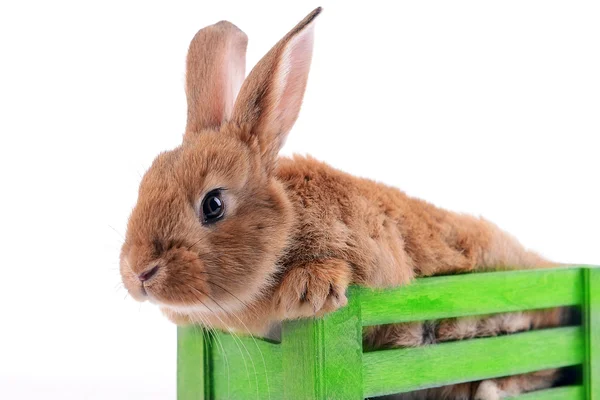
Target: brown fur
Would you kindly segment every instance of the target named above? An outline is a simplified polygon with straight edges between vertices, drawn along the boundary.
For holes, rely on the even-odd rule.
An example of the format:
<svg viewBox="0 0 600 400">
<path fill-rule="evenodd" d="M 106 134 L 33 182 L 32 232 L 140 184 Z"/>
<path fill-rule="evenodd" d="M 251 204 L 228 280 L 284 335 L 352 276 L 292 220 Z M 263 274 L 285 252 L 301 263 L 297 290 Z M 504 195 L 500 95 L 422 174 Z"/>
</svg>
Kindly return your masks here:
<svg viewBox="0 0 600 400">
<path fill-rule="evenodd" d="M 352 283 L 376 287 L 406 285 L 416 277 L 514 267 L 538 267 L 551 264 L 523 248 L 516 240 L 486 220 L 442 210 L 386 185 L 348 175 L 309 157 L 277 158 L 277 154 L 298 115 L 306 83 L 312 50 L 312 35 L 317 9 L 295 27 L 261 60 L 241 86 L 245 67 L 246 36 L 231 23 L 221 22 L 198 32 L 189 48 L 187 67 L 188 124 L 182 146 L 159 155 L 141 182 L 138 202 L 130 217 L 121 256 L 121 271 L 124 284 L 135 299 L 156 302 L 167 316 L 178 324 L 199 323 L 214 327 L 264 335 L 273 324 L 285 319 L 324 314 L 346 304 L 345 289 Z M 365 346 L 374 348 L 412 346 L 520 331 L 560 324 L 559 310 L 545 311 L 376 327 L 366 331 Z M 481 386 L 487 399 L 490 393 L 516 393 L 550 385 L 556 375 L 552 372 L 485 382 Z M 213 225 L 203 225 L 198 214 L 203 195 L 218 187 L 223 189 L 225 217 Z M 407 395 L 413 398 L 470 398 L 478 389 L 478 384 L 464 384 Z M 157 266 L 159 271 L 143 284 L 137 276 Z"/>
</svg>

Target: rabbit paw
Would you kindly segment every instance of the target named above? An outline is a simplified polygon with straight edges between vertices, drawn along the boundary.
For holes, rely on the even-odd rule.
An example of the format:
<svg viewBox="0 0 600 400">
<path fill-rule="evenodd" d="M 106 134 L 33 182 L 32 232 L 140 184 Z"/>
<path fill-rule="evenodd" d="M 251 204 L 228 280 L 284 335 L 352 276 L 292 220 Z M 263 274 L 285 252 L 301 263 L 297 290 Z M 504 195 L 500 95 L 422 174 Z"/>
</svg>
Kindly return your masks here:
<svg viewBox="0 0 600 400">
<path fill-rule="evenodd" d="M 493 380 L 485 380 L 480 383 L 474 396 L 474 400 L 499 400 L 505 397 L 503 392 Z"/>
<path fill-rule="evenodd" d="M 276 291 L 274 298 L 275 306 L 282 317 L 286 319 L 291 319 L 314 316 L 321 316 L 326 313 L 334 311 L 346 305 L 347 301 L 345 291 L 351 280 L 351 269 L 347 262 L 335 259 L 321 260 L 297 266 L 286 272 L 281 283 Z"/>
</svg>

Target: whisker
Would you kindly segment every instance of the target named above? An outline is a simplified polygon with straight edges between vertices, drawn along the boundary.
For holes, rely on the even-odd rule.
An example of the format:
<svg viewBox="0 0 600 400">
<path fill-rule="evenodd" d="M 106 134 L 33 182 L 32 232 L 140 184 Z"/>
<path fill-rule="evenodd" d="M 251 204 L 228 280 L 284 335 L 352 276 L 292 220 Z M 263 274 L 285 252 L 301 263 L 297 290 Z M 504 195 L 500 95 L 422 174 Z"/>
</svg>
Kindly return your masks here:
<svg viewBox="0 0 600 400">
<path fill-rule="evenodd" d="M 192 322 L 193 328 L 196 334 L 196 345 L 198 346 L 197 338 L 198 328 L 202 334 L 202 337 L 206 346 L 212 346 L 212 341 L 210 340 L 210 336 L 209 332 L 211 328 L 209 324 L 205 321 L 203 321 L 199 325 L 193 316 L 190 315 L 189 317 Z M 180 302 L 184 303 L 184 299 L 181 296 L 177 296 Z M 200 318 L 202 316 L 197 316 Z"/>
<path fill-rule="evenodd" d="M 257 372 L 255 364 L 251 354 L 241 339 L 234 331 L 230 331 L 235 341 L 237 339 L 236 345 L 237 345 L 239 349 L 245 364 L 247 370 L 245 358 L 241 349 L 237 343 L 238 342 L 243 346 L 250 359 L 252 366 L 254 370 L 255 379 L 257 392 L 257 397 L 259 397 L 258 390 L 258 383 Z M 205 293 L 201 293 L 207 296 L 214 303 L 225 313 L 226 316 L 230 314 L 213 298 Z M 213 313 L 213 314 L 223 325 L 228 326 L 217 314 Z M 247 371 L 248 381 L 250 386 L 250 378 L 248 370 Z M 197 289 L 191 288 L 195 290 Z"/>
<path fill-rule="evenodd" d="M 238 301 L 245 307 L 249 309 L 251 308 L 248 304 L 243 301 L 238 297 L 229 291 L 229 290 L 218 284 L 213 281 L 206 281 L 211 285 L 212 285 L 216 286 L 227 293 L 233 297 Z M 215 274 L 214 274 L 214 276 L 220 276 Z"/>
<path fill-rule="evenodd" d="M 221 349 L 227 369 L 227 373 L 228 399 L 230 399 L 230 372 L 229 361 L 225 349 L 216 333 L 211 325 L 200 316 L 202 315 L 195 315 L 200 319 L 200 323 L 204 326 L 209 327 L 208 334 L 212 334 L 213 338 L 213 341 L 217 343 Z M 214 313 L 206 304 L 199 299 L 196 298 L 194 299 L 199 301 L 199 302 L 210 310 L 213 315 Z M 191 319 L 192 317 L 192 321 L 195 322 L 193 316 L 189 315 Z M 178 282 L 186 284 L 180 281 Z"/>
<path fill-rule="evenodd" d="M 232 336 L 242 355 L 246 369 L 247 367 L 243 353 L 239 346 L 238 342 L 243 346 L 250 359 L 254 370 L 257 393 L 257 397 L 259 398 L 259 389 L 257 373 L 256 367 L 253 359 L 251 354 L 239 336 L 233 331 L 231 331 Z M 204 293 L 190 285 L 184 282 L 178 281 L 186 286 L 200 295 L 203 295 L 207 297 L 221 309 L 227 316 L 231 314 L 226 310 L 213 298 L 209 294 Z M 252 338 L 263 360 L 265 371 L 265 377 L 267 376 L 266 369 L 266 364 L 262 352 L 258 346 L 254 337 L 251 333 L 247 327 L 243 322 L 237 315 L 232 313 L 245 328 L 248 332 Z M 228 325 L 213 311 L 207 307 L 216 318 L 225 326 Z M 268 378 L 266 378 L 267 387 L 269 388 L 268 383 Z M 249 374 L 247 370 L 248 379 L 250 380 Z M 239 298 L 237 299 L 243 304 L 244 304 Z M 269 390 L 269 399 L 270 397 L 270 388 Z M 229 292 L 232 296 L 237 297 Z"/>
<path fill-rule="evenodd" d="M 261 357 L 265 373 L 265 381 L 269 398 L 269 400 L 271 399 L 270 393 L 270 386 L 269 384 L 266 363 L 264 356 L 256 340 L 256 339 L 247 326 L 239 317 L 235 312 L 231 312 L 236 319 L 240 322 L 252 339 Z M 234 297 L 243 304 L 246 304 L 240 300 L 230 292 L 226 289 L 222 288 L 223 289 Z"/>
<path fill-rule="evenodd" d="M 125 241 L 125 237 L 120 233 L 113 227 L 110 225 L 107 226 L 111 229 Z"/>
<path fill-rule="evenodd" d="M 201 242 L 204 239 L 202 238 L 200 239 L 193 244 L 187 248 L 188 251 L 197 244 Z"/>
<path fill-rule="evenodd" d="M 174 280 L 201 296 L 206 296 L 223 311 L 225 315 L 231 315 L 237 319 L 252 339 L 254 344 L 260 355 L 263 364 L 265 376 L 265 381 L 269 395 L 269 399 L 271 399 L 266 363 L 263 353 L 254 336 L 248 327 L 243 321 L 235 312 L 225 310 L 215 299 L 192 286 L 183 280 L 175 278 Z M 255 363 L 250 352 L 241 339 L 233 330 L 231 334 L 242 356 L 248 377 L 250 382 L 249 373 L 243 352 L 238 342 L 243 346 L 250 359 L 254 370 L 257 393 L 257 397 L 259 392 L 258 377 Z M 228 289 L 208 279 L 206 282 L 224 291 L 250 311 L 251 307 Z M 194 294 L 194 299 L 204 306 L 225 326 L 227 325 L 210 307 Z M 200 271 L 194 274 L 189 274 L 189 277 L 194 277 L 198 274 L 220 277 L 220 275 L 205 271 Z M 182 265 L 184 266 L 197 260 L 192 260 Z M 219 344 L 224 351 L 223 345 L 219 342 Z M 228 376 L 228 386 L 229 384 L 229 374 Z"/>
<path fill-rule="evenodd" d="M 230 366 L 226 351 L 218 334 L 212 326 L 211 325 L 211 329 L 209 331 L 212 335 L 213 336 L 213 340 L 217 342 L 222 351 L 223 356 L 227 367 L 227 384 L 228 400 L 230 400 Z M 205 323 L 201 317 L 201 320 L 204 325 Z"/>
</svg>

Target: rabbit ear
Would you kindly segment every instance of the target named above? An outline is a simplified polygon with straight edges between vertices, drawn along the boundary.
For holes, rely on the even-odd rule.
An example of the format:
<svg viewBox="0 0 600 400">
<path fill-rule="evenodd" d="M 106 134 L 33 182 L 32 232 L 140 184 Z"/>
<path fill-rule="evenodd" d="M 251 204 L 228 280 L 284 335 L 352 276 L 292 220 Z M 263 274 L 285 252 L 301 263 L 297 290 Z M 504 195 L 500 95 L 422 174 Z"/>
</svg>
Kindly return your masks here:
<svg viewBox="0 0 600 400">
<path fill-rule="evenodd" d="M 313 11 L 272 48 L 259 62 L 251 72 L 245 81 L 236 101 L 232 117 L 232 121 L 244 126 L 248 127 L 250 136 L 257 139 L 263 157 L 267 164 L 272 164 L 298 116 L 305 90 L 312 56 L 313 42 L 314 20 L 321 11 L 320 7 Z"/>
<path fill-rule="evenodd" d="M 193 134 L 207 128 L 219 128 L 223 121 L 230 118 L 235 100 L 245 76 L 246 51 L 248 39 L 246 35 L 234 25 L 226 21 L 222 21 L 213 25 L 203 28 L 195 35 L 188 50 L 186 70 L 186 89 L 188 108 L 186 135 Z"/>
</svg>

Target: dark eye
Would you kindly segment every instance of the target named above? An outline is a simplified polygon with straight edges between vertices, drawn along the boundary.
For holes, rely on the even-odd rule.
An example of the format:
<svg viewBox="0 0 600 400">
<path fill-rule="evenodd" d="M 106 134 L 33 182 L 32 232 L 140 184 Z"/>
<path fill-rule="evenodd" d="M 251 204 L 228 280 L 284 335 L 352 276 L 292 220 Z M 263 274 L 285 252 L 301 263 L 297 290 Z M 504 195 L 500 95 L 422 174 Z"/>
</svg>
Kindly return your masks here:
<svg viewBox="0 0 600 400">
<path fill-rule="evenodd" d="M 213 223 L 219 220 L 223 217 L 224 213 L 224 202 L 222 198 L 221 191 L 217 189 L 212 191 L 207 194 L 203 200 L 201 209 L 202 215 L 202 219 L 203 223 L 208 224 Z"/>
</svg>

